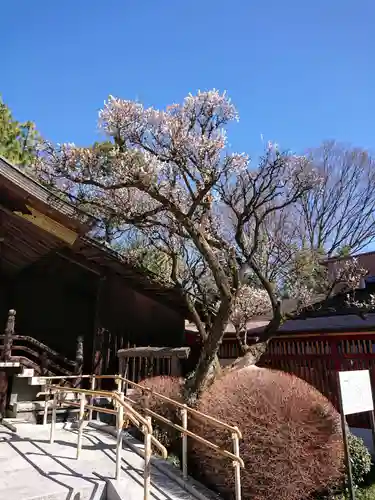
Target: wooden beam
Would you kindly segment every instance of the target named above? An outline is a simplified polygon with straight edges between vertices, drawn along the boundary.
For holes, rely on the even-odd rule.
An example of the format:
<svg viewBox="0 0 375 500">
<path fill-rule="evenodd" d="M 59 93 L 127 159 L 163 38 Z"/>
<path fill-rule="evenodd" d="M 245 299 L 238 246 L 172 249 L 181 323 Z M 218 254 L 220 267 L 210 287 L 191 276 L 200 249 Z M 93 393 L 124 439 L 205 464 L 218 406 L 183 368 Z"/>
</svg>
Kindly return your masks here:
<svg viewBox="0 0 375 500">
<path fill-rule="evenodd" d="M 119 350 L 117 354 L 119 358 L 128 357 L 145 357 L 156 358 L 175 357 L 181 359 L 187 359 L 190 353 L 190 348 L 188 347 L 173 348 L 165 347 L 132 347 L 134 348 L 123 349 Z"/>
</svg>

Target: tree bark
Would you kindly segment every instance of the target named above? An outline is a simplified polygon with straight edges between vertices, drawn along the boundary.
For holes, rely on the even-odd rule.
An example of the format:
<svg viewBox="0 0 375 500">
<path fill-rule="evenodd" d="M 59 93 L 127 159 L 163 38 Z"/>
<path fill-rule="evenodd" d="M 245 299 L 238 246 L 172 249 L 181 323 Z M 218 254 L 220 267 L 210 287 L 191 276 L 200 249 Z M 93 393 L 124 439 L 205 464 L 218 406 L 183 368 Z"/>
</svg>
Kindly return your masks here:
<svg viewBox="0 0 375 500">
<path fill-rule="evenodd" d="M 185 396 L 189 404 L 194 404 L 202 393 L 213 381 L 220 370 L 220 365 L 218 357 L 218 353 L 224 334 L 229 319 L 231 302 L 230 300 L 225 299 L 221 302 L 219 310 L 209 331 L 206 340 L 203 344 L 201 354 L 195 370 L 192 377 L 186 380 L 185 389 Z"/>
<path fill-rule="evenodd" d="M 236 328 L 236 329 L 235 333 L 238 347 L 240 352 L 243 356 L 247 354 L 248 348 L 246 340 L 246 331 L 244 335 L 244 341 L 241 337 L 241 330 Z"/>
<path fill-rule="evenodd" d="M 260 335 L 258 342 L 250 346 L 244 345 L 239 334 L 236 334 L 237 340 L 243 353 L 246 349 L 244 356 L 237 358 L 230 367 L 230 369 L 239 369 L 248 366 L 256 365 L 266 351 L 271 338 L 275 336 L 282 322 L 281 307 L 279 302 L 274 311 L 273 318 Z"/>
</svg>

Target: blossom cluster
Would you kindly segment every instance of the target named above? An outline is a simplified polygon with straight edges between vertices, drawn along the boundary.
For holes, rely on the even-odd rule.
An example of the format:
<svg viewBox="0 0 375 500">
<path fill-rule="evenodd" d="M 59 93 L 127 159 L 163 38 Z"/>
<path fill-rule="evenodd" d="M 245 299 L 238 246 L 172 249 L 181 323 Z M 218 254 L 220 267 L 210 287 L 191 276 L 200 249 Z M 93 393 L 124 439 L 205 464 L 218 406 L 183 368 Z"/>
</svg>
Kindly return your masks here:
<svg viewBox="0 0 375 500">
<path fill-rule="evenodd" d="M 245 329 L 248 321 L 253 318 L 267 314 L 271 309 L 271 304 L 269 296 L 265 289 L 247 285 L 242 285 L 238 292 L 234 301 L 230 318 L 236 329 L 240 330 Z"/>
<path fill-rule="evenodd" d="M 361 266 L 357 258 L 350 258 L 343 261 L 339 261 L 337 262 L 334 274 L 334 282 L 338 284 L 343 283 L 350 290 L 354 290 L 360 287 L 361 280 L 369 273 L 366 269 Z"/>
</svg>

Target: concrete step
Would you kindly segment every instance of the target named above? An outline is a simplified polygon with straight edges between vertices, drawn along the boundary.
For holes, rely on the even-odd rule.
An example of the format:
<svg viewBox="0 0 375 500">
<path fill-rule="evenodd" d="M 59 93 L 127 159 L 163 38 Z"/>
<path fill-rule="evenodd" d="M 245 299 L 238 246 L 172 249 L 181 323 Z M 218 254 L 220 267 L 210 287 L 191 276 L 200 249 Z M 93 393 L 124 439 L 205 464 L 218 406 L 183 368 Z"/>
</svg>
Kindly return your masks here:
<svg viewBox="0 0 375 500">
<path fill-rule="evenodd" d="M 19 401 L 10 404 L 6 414 L 11 418 L 22 420 L 29 423 L 40 424 L 43 422 L 44 409 L 45 405 L 45 401 Z M 57 408 L 56 413 L 56 418 L 57 422 L 61 422 L 65 421 L 74 420 L 77 416 L 79 412 L 79 408 L 66 405 Z M 47 422 L 51 422 L 51 411 L 48 411 Z"/>
<path fill-rule="evenodd" d="M 19 368 L 21 366 L 20 363 L 21 362 L 7 361 L 0 361 L 0 368 Z"/>
<path fill-rule="evenodd" d="M 21 373 L 17 374 L 16 377 L 19 378 L 29 378 L 34 376 L 34 369 L 22 367 L 22 369 Z"/>
</svg>

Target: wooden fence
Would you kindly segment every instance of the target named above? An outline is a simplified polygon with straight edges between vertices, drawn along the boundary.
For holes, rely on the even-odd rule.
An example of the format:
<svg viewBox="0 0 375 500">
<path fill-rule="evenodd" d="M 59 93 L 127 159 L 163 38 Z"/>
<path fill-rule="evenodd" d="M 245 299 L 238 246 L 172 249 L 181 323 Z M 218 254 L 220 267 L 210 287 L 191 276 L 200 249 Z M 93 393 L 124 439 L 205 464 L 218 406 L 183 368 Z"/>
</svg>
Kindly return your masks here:
<svg viewBox="0 0 375 500">
<path fill-rule="evenodd" d="M 181 370 L 180 361 L 188 358 L 190 350 L 188 347 L 175 348 L 161 347 L 129 347 L 125 349 L 120 349 L 117 354 L 119 359 L 119 373 L 132 382 L 138 382 L 145 378 L 160 376 L 181 376 Z"/>
<path fill-rule="evenodd" d="M 310 334 L 278 337 L 272 340 L 267 351 L 258 365 L 270 368 L 280 370 L 297 375 L 315 387 L 321 392 L 338 408 L 338 397 L 336 371 L 368 369 L 370 373 L 375 395 L 375 332 L 348 332 L 350 333 Z M 238 348 L 234 339 L 229 339 L 221 345 L 219 356 L 224 360 L 236 358 L 239 354 Z M 349 425 L 360 427 L 371 428 L 367 413 L 348 417 Z"/>
<path fill-rule="evenodd" d="M 338 408 L 337 371 L 369 369 L 373 386 L 375 389 L 375 334 L 371 332 L 361 332 L 359 333 L 331 334 L 320 335 L 314 334 L 296 337 L 281 337 L 271 341 L 268 351 L 263 357 L 260 364 L 263 366 L 295 374 L 315 387 L 321 392 Z M 352 426 L 370 428 L 369 418 L 367 414 L 359 414 L 348 417 L 348 423 Z"/>
</svg>

